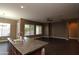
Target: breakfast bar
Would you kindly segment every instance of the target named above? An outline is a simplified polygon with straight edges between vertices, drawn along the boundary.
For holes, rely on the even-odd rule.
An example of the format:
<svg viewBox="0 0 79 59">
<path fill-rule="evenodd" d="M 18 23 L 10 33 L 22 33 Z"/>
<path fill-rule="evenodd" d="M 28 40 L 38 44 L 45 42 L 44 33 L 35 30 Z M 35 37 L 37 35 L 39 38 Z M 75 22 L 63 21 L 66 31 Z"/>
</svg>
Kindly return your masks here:
<svg viewBox="0 0 79 59">
<path fill-rule="evenodd" d="M 9 44 L 8 51 L 9 49 L 9 53 L 7 54 L 12 55 L 38 55 L 45 54 L 45 49 L 44 48 L 48 43 L 43 41 L 37 40 L 36 40 L 33 38 L 29 38 L 25 39 L 21 39 L 23 40 L 19 39 L 8 39 Z"/>
</svg>

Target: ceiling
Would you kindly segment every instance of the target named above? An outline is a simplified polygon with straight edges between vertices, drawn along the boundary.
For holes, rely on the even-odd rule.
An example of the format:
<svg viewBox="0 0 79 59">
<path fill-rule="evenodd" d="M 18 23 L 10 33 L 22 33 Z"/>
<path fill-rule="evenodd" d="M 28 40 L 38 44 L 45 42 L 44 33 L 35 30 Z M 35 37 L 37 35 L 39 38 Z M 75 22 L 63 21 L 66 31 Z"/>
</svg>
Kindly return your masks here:
<svg viewBox="0 0 79 59">
<path fill-rule="evenodd" d="M 3 3 L 0 3 L 0 17 L 4 18 L 8 18 L 17 20 L 21 18 L 29 19 L 30 20 L 42 22 L 46 22 L 47 20 L 47 18 L 49 18 L 54 21 L 60 21 L 61 19 L 72 18 L 79 17 L 79 4 L 75 3 L 74 4 L 72 3 L 67 4 L 65 3 L 66 4 L 62 3 L 27 3 L 21 4 L 23 3 L 19 4 L 21 3 L 5 3 L 7 4 Z M 23 7 L 25 8 L 21 8 L 21 5 L 25 6 Z"/>
</svg>

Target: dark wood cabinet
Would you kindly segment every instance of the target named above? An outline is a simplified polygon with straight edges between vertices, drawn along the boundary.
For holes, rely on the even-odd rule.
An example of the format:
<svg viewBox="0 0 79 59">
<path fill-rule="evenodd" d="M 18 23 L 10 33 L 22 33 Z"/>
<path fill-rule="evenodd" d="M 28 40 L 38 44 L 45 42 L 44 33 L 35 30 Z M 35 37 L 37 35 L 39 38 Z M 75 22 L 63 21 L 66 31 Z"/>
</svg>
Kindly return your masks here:
<svg viewBox="0 0 79 59">
<path fill-rule="evenodd" d="M 12 55 L 21 55 L 21 54 L 9 41 L 8 43 L 8 49 L 9 53 L 7 54 Z"/>
</svg>

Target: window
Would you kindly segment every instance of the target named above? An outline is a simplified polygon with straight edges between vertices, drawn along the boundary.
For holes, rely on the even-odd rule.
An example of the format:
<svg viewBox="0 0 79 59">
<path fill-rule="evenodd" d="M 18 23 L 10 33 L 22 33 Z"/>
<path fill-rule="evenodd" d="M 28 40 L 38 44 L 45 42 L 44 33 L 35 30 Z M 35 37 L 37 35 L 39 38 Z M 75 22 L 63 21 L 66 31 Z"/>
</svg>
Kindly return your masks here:
<svg viewBox="0 0 79 59">
<path fill-rule="evenodd" d="M 0 23 L 0 36 L 10 36 L 10 24 L 6 23 Z"/>
<path fill-rule="evenodd" d="M 34 35 L 34 25 L 29 24 L 25 24 L 25 30 L 24 28 L 25 34 L 25 36 L 32 35 Z"/>
<path fill-rule="evenodd" d="M 42 26 L 40 25 L 36 25 L 36 35 L 42 34 Z"/>
</svg>

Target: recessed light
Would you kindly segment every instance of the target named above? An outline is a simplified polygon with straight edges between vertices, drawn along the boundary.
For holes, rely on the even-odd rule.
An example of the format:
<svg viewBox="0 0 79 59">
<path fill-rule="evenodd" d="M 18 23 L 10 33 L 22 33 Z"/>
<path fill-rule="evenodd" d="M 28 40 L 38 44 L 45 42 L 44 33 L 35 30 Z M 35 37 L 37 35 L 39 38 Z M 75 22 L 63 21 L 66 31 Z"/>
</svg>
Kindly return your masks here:
<svg viewBox="0 0 79 59">
<path fill-rule="evenodd" d="M 21 8 L 24 8 L 23 4 L 22 6 L 21 4 Z"/>
</svg>

